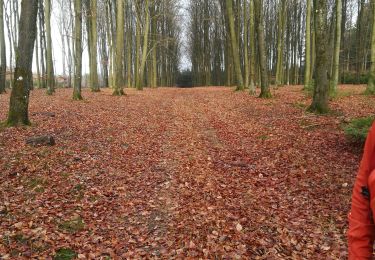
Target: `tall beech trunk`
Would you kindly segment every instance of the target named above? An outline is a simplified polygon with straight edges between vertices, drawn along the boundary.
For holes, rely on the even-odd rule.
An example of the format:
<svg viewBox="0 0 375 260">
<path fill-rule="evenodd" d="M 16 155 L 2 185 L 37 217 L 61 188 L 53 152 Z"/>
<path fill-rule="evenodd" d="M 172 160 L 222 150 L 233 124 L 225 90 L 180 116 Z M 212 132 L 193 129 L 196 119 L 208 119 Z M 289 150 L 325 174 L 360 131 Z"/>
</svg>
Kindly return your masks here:
<svg viewBox="0 0 375 260">
<path fill-rule="evenodd" d="M 113 95 L 118 96 L 124 95 L 123 86 L 123 74 L 122 76 L 123 70 L 123 62 L 122 60 L 124 48 L 124 0 L 117 0 L 117 10 L 116 33 L 116 37 L 115 70 L 115 82 Z"/>
<path fill-rule="evenodd" d="M 235 28 L 233 10 L 233 5 L 232 0 L 226 0 L 226 6 L 228 18 L 229 27 L 231 43 L 232 53 L 234 64 L 237 81 L 237 86 L 236 90 L 244 90 L 243 78 L 241 68 L 240 60 L 239 47 L 239 42 L 238 44 Z"/>
<path fill-rule="evenodd" d="M 4 31 L 4 19 L 3 4 L 3 0 L 0 0 L 0 94 L 5 93 L 6 91 L 6 49 Z"/>
<path fill-rule="evenodd" d="M 254 0 L 250 0 L 250 15 L 249 20 L 250 18 L 249 25 L 250 39 L 251 47 L 250 45 L 251 50 L 250 71 L 250 80 L 249 91 L 251 95 L 254 95 L 256 91 L 255 81 L 256 67 L 255 63 L 256 61 L 256 54 L 255 25 L 255 19 L 254 4 Z"/>
<path fill-rule="evenodd" d="M 286 13 L 286 0 L 280 0 L 279 5 L 278 27 L 277 46 L 277 51 L 276 80 L 276 85 L 279 86 L 284 84 L 284 76 L 283 78 L 284 72 L 283 68 L 284 56 L 284 37 L 285 27 L 286 21 L 285 23 L 286 16 L 285 11 Z"/>
<path fill-rule="evenodd" d="M 140 78 L 139 68 L 140 66 L 140 58 L 141 40 L 141 24 L 139 11 L 137 16 L 136 23 L 136 40 L 135 49 L 136 47 L 135 54 L 135 66 L 134 64 L 135 70 L 135 87 L 139 86 Z"/>
<path fill-rule="evenodd" d="M 263 5 L 262 0 L 254 0 L 255 13 L 256 19 L 256 24 L 258 40 L 259 63 L 260 70 L 261 86 L 261 90 L 260 97 L 263 98 L 270 98 L 272 97 L 269 86 L 268 74 L 267 63 L 267 57 L 265 39 L 264 33 L 263 10 Z"/>
<path fill-rule="evenodd" d="M 41 83 L 41 88 L 46 89 L 47 87 L 47 81 L 46 60 L 46 43 L 45 28 L 45 24 L 44 19 L 45 21 L 44 12 L 44 5 L 42 0 L 39 0 L 38 8 L 39 8 L 38 16 L 39 20 L 39 34 L 40 51 L 41 49 L 40 56 L 40 61 L 42 78 Z"/>
<path fill-rule="evenodd" d="M 369 94 L 374 95 L 375 93 L 375 0 L 371 0 L 373 15 L 372 32 L 371 51 L 371 66 L 369 75 L 369 79 L 366 91 Z"/>
<path fill-rule="evenodd" d="M 329 64 L 328 55 L 329 50 L 327 32 L 328 32 L 327 13 L 327 0 L 314 0 L 315 28 L 315 46 L 316 50 L 315 73 L 315 84 L 314 89 L 313 100 L 311 106 L 309 107 L 309 111 L 317 113 L 327 113 L 329 109 L 329 89 L 328 74 Z"/>
<path fill-rule="evenodd" d="M 339 78 L 339 70 L 341 39 L 342 11 L 342 1 L 340 0 L 336 0 L 336 24 L 335 37 L 335 41 L 333 57 L 333 66 L 332 70 L 333 70 L 331 82 L 330 87 L 330 91 L 332 95 L 335 95 L 337 91 L 337 87 Z"/>
<path fill-rule="evenodd" d="M 97 37 L 97 0 L 86 0 L 87 24 L 88 45 L 89 53 L 89 65 L 90 71 L 89 82 L 90 88 L 92 92 L 98 92 L 100 91 L 98 79 L 97 55 Z"/>
<path fill-rule="evenodd" d="M 152 45 L 152 69 L 151 78 L 152 76 L 151 82 L 151 86 L 152 88 L 156 88 L 158 84 L 157 83 L 157 73 L 158 75 L 157 68 L 157 34 L 157 27 L 158 17 L 156 14 L 156 8 L 155 3 L 152 7 L 153 12 L 152 15 L 151 25 Z"/>
<path fill-rule="evenodd" d="M 75 49 L 74 56 L 75 66 L 74 80 L 73 99 L 76 100 L 82 100 L 81 88 L 82 82 L 82 0 L 74 0 L 75 23 L 75 36 L 74 45 Z"/>
<path fill-rule="evenodd" d="M 308 89 L 310 87 L 311 69 L 311 0 L 307 0 L 307 6 L 306 13 L 307 11 L 306 18 L 306 22 L 305 51 L 305 64 L 304 83 L 304 89 Z"/>
<path fill-rule="evenodd" d="M 10 101 L 9 112 L 7 121 L 7 125 L 11 126 L 28 125 L 30 124 L 28 115 L 29 95 L 32 82 L 32 64 L 34 49 L 34 44 L 36 37 L 36 24 L 38 9 L 38 0 L 22 0 L 21 7 L 21 16 L 19 24 L 19 39 L 16 58 L 15 78 L 11 94 Z"/>
<path fill-rule="evenodd" d="M 244 87 L 247 88 L 249 87 L 249 64 L 248 45 L 248 17 L 247 4 L 247 0 L 245 0 L 243 3 L 244 31 L 244 70 L 245 76 Z"/>
<path fill-rule="evenodd" d="M 47 47 L 46 52 L 47 61 L 46 59 L 47 75 L 47 93 L 48 95 L 52 95 L 55 91 L 55 82 L 53 66 L 52 47 L 51 26 L 51 0 L 45 0 L 45 6 L 44 4 L 45 14 L 45 21 Z"/>
<path fill-rule="evenodd" d="M 148 49 L 148 42 L 150 23 L 149 3 L 149 0 L 146 0 L 145 6 L 146 20 L 144 25 L 143 40 L 142 54 L 139 71 L 139 78 L 137 88 L 138 90 L 142 90 L 144 85 L 144 77 L 146 61 Z"/>
</svg>

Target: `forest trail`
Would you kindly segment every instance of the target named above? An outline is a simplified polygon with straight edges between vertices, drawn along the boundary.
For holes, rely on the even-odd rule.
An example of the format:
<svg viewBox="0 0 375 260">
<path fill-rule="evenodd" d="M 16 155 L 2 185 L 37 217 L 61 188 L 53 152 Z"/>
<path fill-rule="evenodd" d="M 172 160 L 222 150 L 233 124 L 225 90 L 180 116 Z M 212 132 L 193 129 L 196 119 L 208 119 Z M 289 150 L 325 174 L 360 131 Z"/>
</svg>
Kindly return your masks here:
<svg viewBox="0 0 375 260">
<path fill-rule="evenodd" d="M 32 127 L 23 129 L 0 129 L 0 256 L 40 257 L 53 255 L 59 248 L 69 248 L 87 258 L 110 256 L 114 259 L 123 258 L 179 258 L 184 257 L 272 259 L 293 258 L 339 259 L 346 250 L 346 217 L 349 207 L 351 189 L 361 152 L 352 149 L 342 132 L 340 125 L 342 119 L 372 112 L 375 100 L 355 94 L 363 89 L 350 89 L 354 94 L 332 103 L 338 114 L 321 117 L 307 114 L 303 110 L 311 100 L 302 94 L 299 87 L 277 90 L 274 99 L 262 100 L 243 93 L 235 93 L 230 88 L 211 87 L 190 89 L 161 88 L 156 90 L 147 89 L 142 92 L 127 90 L 127 97 L 112 97 L 109 89 L 97 94 L 84 92 L 85 101 L 71 102 L 70 90 L 59 89 L 55 96 L 46 97 L 42 91 L 34 91 L 31 98 L 31 115 Z M 25 146 L 24 139 L 29 136 L 48 133 L 54 135 L 58 144 L 51 148 Z M 7 108 L 7 96 L 0 96 L 0 120 L 5 119 Z M 48 116 L 45 112 L 55 113 L 54 117 Z"/>
</svg>

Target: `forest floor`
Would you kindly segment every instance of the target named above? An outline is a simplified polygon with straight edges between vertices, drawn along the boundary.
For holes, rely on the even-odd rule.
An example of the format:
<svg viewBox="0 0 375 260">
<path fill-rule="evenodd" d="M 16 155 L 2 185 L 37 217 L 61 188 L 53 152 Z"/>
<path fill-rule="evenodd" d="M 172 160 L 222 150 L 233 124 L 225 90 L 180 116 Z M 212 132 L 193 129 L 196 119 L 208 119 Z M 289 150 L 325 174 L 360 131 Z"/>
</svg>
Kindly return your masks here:
<svg viewBox="0 0 375 260">
<path fill-rule="evenodd" d="M 360 95 L 364 87 L 341 86 L 339 97 L 331 102 L 333 112 L 325 116 L 317 116 L 304 112 L 311 101 L 297 86 L 280 88 L 274 92 L 274 99 L 264 100 L 223 87 L 184 89 L 167 88 L 147 89 L 141 92 L 126 89 L 127 97 L 112 97 L 108 89 L 98 93 L 83 92 L 83 102 L 71 101 L 72 89 L 59 89 L 54 96 L 48 98 L 43 90 L 32 91 L 30 105 L 32 127 L 0 129 L 0 259 L 16 259 L 44 258 L 74 254 L 80 259 L 188 258 L 265 259 L 345 259 L 347 221 L 351 192 L 360 160 L 361 148 L 347 140 L 342 130 L 342 122 L 355 117 L 375 114 L 375 98 Z M 26 137 L 50 134 L 57 140 L 54 147 L 33 147 L 25 144 Z M 5 120 L 8 107 L 9 94 L 0 96 L 0 120 Z"/>
</svg>

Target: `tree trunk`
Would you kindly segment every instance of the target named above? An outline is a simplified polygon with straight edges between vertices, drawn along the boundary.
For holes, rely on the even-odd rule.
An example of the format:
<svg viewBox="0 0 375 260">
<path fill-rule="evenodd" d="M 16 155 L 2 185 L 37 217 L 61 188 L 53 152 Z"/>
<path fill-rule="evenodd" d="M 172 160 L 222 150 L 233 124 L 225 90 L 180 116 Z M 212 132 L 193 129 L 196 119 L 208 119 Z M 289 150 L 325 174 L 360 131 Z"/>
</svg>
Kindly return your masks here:
<svg viewBox="0 0 375 260">
<path fill-rule="evenodd" d="M 23 0 L 21 8 L 21 17 L 19 25 L 19 40 L 16 57 L 15 79 L 12 90 L 10 100 L 9 112 L 7 121 L 7 125 L 11 126 L 26 125 L 30 125 L 28 114 L 29 96 L 32 79 L 32 64 L 34 49 L 34 44 L 36 36 L 36 24 L 38 8 L 38 0 Z"/>
<path fill-rule="evenodd" d="M 270 98 L 272 97 L 269 86 L 268 73 L 267 64 L 267 60 L 266 47 L 264 35 L 263 12 L 263 5 L 262 0 L 254 0 L 254 4 L 256 17 L 256 24 L 258 40 L 259 63 L 260 68 L 261 84 L 261 90 L 260 97 L 263 98 Z"/>
<path fill-rule="evenodd" d="M 304 83 L 304 90 L 309 89 L 310 85 L 311 71 L 311 0 L 307 0 L 307 8 L 306 13 L 307 11 L 306 18 L 306 33 L 305 40 L 306 38 L 305 49 L 305 64 Z"/>
<path fill-rule="evenodd" d="M 356 63 L 357 83 L 359 83 L 361 71 L 361 59 L 363 54 L 364 44 L 364 37 L 365 35 L 363 31 L 364 22 L 365 4 L 365 0 L 358 0 L 358 11 L 359 9 L 358 15 L 356 29 L 357 44 L 356 45 L 357 48 L 356 53 Z"/>
<path fill-rule="evenodd" d="M 316 61 L 316 41 L 315 24 L 315 13 L 313 16 L 313 25 L 312 36 L 311 45 L 312 43 L 311 52 L 311 60 L 312 58 L 311 64 L 310 77 L 309 81 L 311 85 L 311 83 L 314 75 L 315 75 L 315 71 L 316 65 L 315 67 Z"/>
<path fill-rule="evenodd" d="M 286 13 L 285 15 L 286 7 L 286 0 L 280 0 L 279 5 L 278 29 L 277 50 L 277 56 L 276 77 L 276 85 L 279 86 L 284 84 L 283 76 L 284 74 L 283 68 L 284 52 L 284 37 L 285 25 L 285 21 Z"/>
<path fill-rule="evenodd" d="M 144 25 L 143 40 L 142 56 L 141 61 L 139 73 L 139 78 L 137 88 L 138 90 L 142 90 L 143 89 L 144 81 L 144 76 L 146 61 L 148 49 L 148 42 L 150 23 L 149 3 L 149 0 L 146 0 L 145 6 L 146 20 Z"/>
<path fill-rule="evenodd" d="M 92 92 L 99 92 L 100 90 L 98 80 L 97 56 L 97 0 L 86 0 L 87 23 L 88 44 L 89 50 L 89 60 L 90 74 L 89 78 L 90 82 L 90 88 Z"/>
<path fill-rule="evenodd" d="M 128 43 L 127 50 L 127 85 L 128 87 L 132 87 L 132 78 L 134 78 L 133 74 L 132 73 L 132 60 L 133 52 L 132 54 L 133 47 L 132 49 L 133 44 L 132 43 L 133 39 L 132 35 L 133 31 L 132 25 L 133 25 L 131 17 L 127 17 L 128 23 L 128 28 L 127 26 L 128 31 L 126 32 L 127 42 Z M 131 5 L 131 1 L 128 1 L 127 4 L 128 5 L 127 10 L 129 10 L 128 14 L 130 14 L 130 11 L 132 7 Z"/>
<path fill-rule="evenodd" d="M 141 40 L 141 27 L 140 23 L 141 23 L 140 19 L 140 15 L 138 11 L 137 13 L 136 28 L 136 44 L 135 49 L 136 47 L 135 54 L 135 66 L 134 64 L 135 70 L 135 87 L 138 87 L 140 83 L 140 72 L 139 74 L 140 66 L 140 58 Z"/>
<path fill-rule="evenodd" d="M 373 15 L 372 31 L 371 50 L 371 66 L 369 75 L 369 79 L 366 91 L 366 93 L 373 95 L 375 94 L 375 0 L 371 0 Z"/>
<path fill-rule="evenodd" d="M 39 89 L 41 86 L 41 77 L 40 72 L 39 55 L 39 50 L 38 41 L 36 38 L 35 45 L 35 56 L 37 73 L 37 88 Z M 36 34 L 37 35 L 38 33 L 38 28 Z"/>
<path fill-rule="evenodd" d="M 3 0 L 0 0 L 0 94 L 5 93 L 6 91 L 6 49 L 4 31 L 4 19 L 3 4 Z"/>
<path fill-rule="evenodd" d="M 45 0 L 45 7 L 44 5 L 45 11 L 45 26 L 46 28 L 47 46 L 46 52 L 47 56 L 47 64 L 46 62 L 47 68 L 47 93 L 48 95 L 52 95 L 55 91 L 55 83 L 53 67 L 52 48 L 51 27 L 51 0 Z"/>
<path fill-rule="evenodd" d="M 316 53 L 315 84 L 312 104 L 309 108 L 309 111 L 319 113 L 327 113 L 329 109 L 328 105 L 329 95 L 328 70 L 329 61 L 328 60 L 328 40 L 326 35 L 328 31 L 327 16 L 327 0 L 315 0 L 314 3 L 315 25 L 315 42 Z"/>
<path fill-rule="evenodd" d="M 247 4 L 247 0 L 245 0 L 243 3 L 243 7 L 244 25 L 244 69 L 245 77 L 244 88 L 248 88 L 249 86 L 249 64 L 248 45 L 248 17 Z"/>
<path fill-rule="evenodd" d="M 114 40 L 113 19 L 111 11 L 112 13 L 111 1 L 107 1 L 105 7 L 106 5 L 106 33 L 108 45 L 109 45 L 108 72 L 109 78 L 108 76 L 109 85 L 112 89 L 114 86 L 114 81 L 113 77 L 114 73 L 113 74 L 114 60 L 114 56 L 115 58 L 114 51 L 114 44 L 115 44 Z"/>
<path fill-rule="evenodd" d="M 342 15 L 342 1 L 340 0 L 336 0 L 336 22 L 335 41 L 333 61 L 333 72 L 332 76 L 330 89 L 331 95 L 335 95 L 337 91 L 337 88 L 339 76 L 339 70 L 341 39 L 341 35 Z"/>
<path fill-rule="evenodd" d="M 250 29 L 249 30 L 250 34 L 251 52 L 250 72 L 250 83 L 249 90 L 251 95 L 254 95 L 256 91 L 255 81 L 256 65 L 255 67 L 256 55 L 256 49 L 255 30 L 255 19 L 254 4 L 254 0 L 250 0 L 250 20 L 249 25 Z"/>
<path fill-rule="evenodd" d="M 82 74 L 82 1 L 80 0 L 74 0 L 75 22 L 75 45 L 74 43 L 75 51 L 74 55 L 75 65 L 74 82 L 73 99 L 76 100 L 81 100 L 83 99 L 81 94 Z"/>
<path fill-rule="evenodd" d="M 244 90 L 244 87 L 242 73 L 241 69 L 239 51 L 239 47 L 235 30 L 234 20 L 233 11 L 233 5 L 232 0 L 226 0 L 226 7 L 227 11 L 228 19 L 230 34 L 232 50 L 232 54 L 233 58 L 237 81 L 237 86 L 236 90 Z"/>
<path fill-rule="evenodd" d="M 115 82 L 113 95 L 118 96 L 124 95 L 123 86 L 123 78 L 122 74 L 123 66 L 122 60 L 124 47 L 124 0 L 117 0 L 117 8 L 116 13 L 117 11 L 116 32 L 116 43 L 115 66 Z"/>
<path fill-rule="evenodd" d="M 46 87 L 47 89 L 47 84 L 46 57 L 46 43 L 45 30 L 44 5 L 42 0 L 39 0 L 39 2 L 38 6 L 39 10 L 38 15 L 39 21 L 40 49 L 41 51 L 40 56 L 40 60 L 42 79 L 41 88 L 45 89 Z"/>
<path fill-rule="evenodd" d="M 157 23 L 158 19 L 155 10 L 155 4 L 154 2 L 153 10 L 151 26 L 152 41 L 153 46 L 152 47 L 152 71 L 151 75 L 152 77 L 151 82 L 151 86 L 152 88 L 156 88 L 157 86 L 157 34 Z"/>
<path fill-rule="evenodd" d="M 103 80 L 103 86 L 104 88 L 108 88 L 109 86 L 109 76 L 108 65 L 109 59 L 108 55 L 107 42 L 106 34 L 103 28 L 100 31 L 100 40 L 101 46 L 100 50 L 102 63 L 102 70 L 103 76 L 102 74 Z"/>
</svg>

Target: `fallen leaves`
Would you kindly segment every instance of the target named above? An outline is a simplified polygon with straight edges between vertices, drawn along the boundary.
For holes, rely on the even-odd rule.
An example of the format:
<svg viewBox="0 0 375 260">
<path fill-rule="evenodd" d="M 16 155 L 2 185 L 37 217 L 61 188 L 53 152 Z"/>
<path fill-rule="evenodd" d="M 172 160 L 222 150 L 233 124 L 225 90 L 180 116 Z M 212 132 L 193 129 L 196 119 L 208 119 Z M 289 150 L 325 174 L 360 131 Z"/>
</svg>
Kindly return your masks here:
<svg viewBox="0 0 375 260">
<path fill-rule="evenodd" d="M 243 229 L 242 225 L 238 223 L 236 226 L 236 230 L 239 232 L 241 232 Z"/>
<path fill-rule="evenodd" d="M 121 258 L 126 259 L 159 258 L 298 259 L 340 259 L 346 251 L 346 217 L 350 203 L 350 193 L 361 154 L 360 149 L 355 149 L 346 140 L 340 128 L 341 118 L 350 118 L 374 113 L 374 99 L 357 95 L 333 101 L 332 106 L 340 115 L 318 116 L 306 114 L 299 104 L 306 104 L 310 102 L 296 87 L 280 88 L 271 102 L 255 98 L 245 93 L 234 93 L 228 88 L 204 88 L 180 90 L 164 88 L 139 92 L 130 89 L 127 97 L 114 99 L 108 89 L 96 94 L 85 92 L 85 96 L 90 102 L 72 102 L 70 90 L 59 89 L 54 97 L 46 97 L 43 91 L 33 91 L 30 110 L 33 127 L 0 129 L 0 259 L 52 258 L 58 254 L 74 256 L 80 259 Z M 56 138 L 56 147 L 32 147 L 24 144 L 25 137 L 50 134 Z M 5 119 L 9 95 L 0 95 L 0 119 Z"/>
</svg>

